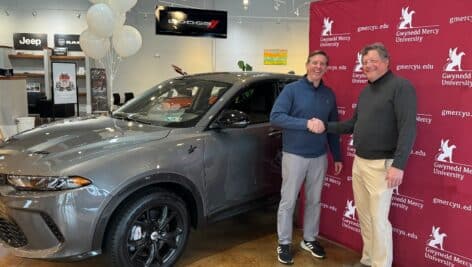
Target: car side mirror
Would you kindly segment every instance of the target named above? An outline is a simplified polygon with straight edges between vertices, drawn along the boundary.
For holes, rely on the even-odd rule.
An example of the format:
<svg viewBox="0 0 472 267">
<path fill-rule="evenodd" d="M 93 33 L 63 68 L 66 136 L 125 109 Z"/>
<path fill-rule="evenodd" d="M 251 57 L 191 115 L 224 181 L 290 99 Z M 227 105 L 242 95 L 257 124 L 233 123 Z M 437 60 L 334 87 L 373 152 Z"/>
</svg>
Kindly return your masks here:
<svg viewBox="0 0 472 267">
<path fill-rule="evenodd" d="M 222 128 L 244 128 L 250 124 L 250 122 L 249 118 L 247 114 L 241 111 L 235 110 L 224 110 L 220 115 L 216 121 L 217 125 Z"/>
</svg>

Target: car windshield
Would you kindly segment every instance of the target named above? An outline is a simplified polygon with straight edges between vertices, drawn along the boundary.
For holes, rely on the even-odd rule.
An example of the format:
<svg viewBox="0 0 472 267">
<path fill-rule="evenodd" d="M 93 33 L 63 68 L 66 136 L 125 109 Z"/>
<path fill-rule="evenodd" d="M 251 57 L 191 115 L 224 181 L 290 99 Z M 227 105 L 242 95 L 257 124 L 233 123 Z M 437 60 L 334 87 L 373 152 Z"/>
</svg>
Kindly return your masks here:
<svg viewBox="0 0 472 267">
<path fill-rule="evenodd" d="M 233 84 L 216 81 L 206 80 L 195 78 L 181 78 L 166 81 L 150 89 L 140 96 L 132 100 L 114 112 L 112 116 L 116 118 L 131 120 L 154 125 L 179 128 L 195 126 L 200 119 L 209 109 Z"/>
</svg>

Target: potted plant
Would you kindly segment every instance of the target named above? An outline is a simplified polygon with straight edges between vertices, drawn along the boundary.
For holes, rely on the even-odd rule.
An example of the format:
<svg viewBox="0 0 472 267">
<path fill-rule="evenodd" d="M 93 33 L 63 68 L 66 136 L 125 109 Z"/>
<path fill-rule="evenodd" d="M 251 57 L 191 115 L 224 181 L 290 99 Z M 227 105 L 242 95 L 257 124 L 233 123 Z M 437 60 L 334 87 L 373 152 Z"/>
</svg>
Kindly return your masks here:
<svg viewBox="0 0 472 267">
<path fill-rule="evenodd" d="M 238 67 L 243 71 L 252 71 L 252 66 L 246 63 L 242 60 L 239 60 L 237 63 Z"/>
</svg>

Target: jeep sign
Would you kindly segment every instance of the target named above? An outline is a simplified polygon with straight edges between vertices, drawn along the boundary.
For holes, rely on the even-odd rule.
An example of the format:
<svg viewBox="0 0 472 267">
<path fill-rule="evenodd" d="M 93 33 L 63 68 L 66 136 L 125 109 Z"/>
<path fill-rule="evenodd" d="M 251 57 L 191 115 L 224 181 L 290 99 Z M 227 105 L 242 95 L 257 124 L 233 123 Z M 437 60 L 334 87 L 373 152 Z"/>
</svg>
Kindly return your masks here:
<svg viewBox="0 0 472 267">
<path fill-rule="evenodd" d="M 43 34 L 23 33 L 14 33 L 13 37 L 14 49 L 17 50 L 42 50 L 46 48 L 47 48 L 47 34 Z"/>
</svg>

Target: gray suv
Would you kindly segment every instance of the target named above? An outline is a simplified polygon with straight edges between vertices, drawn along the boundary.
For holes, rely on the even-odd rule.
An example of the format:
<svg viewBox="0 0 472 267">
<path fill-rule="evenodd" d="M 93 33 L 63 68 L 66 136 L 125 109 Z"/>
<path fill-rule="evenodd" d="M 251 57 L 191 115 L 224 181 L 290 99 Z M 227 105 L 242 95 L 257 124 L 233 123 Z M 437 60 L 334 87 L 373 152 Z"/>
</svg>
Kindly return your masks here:
<svg viewBox="0 0 472 267">
<path fill-rule="evenodd" d="M 278 195 L 280 188 L 281 131 L 269 125 L 269 116 L 272 105 L 284 85 L 301 78 L 295 75 L 252 73 L 211 73 L 185 76 L 168 80 L 152 88 L 120 108 L 110 116 L 79 118 L 55 122 L 15 135 L 0 146 L 0 240 L 14 254 L 21 257 L 50 259 L 75 260 L 105 253 L 113 266 L 172 266 L 186 247 L 190 227 L 196 227 L 243 212 L 267 202 L 270 197 Z"/>
</svg>

